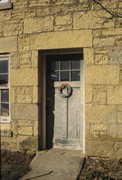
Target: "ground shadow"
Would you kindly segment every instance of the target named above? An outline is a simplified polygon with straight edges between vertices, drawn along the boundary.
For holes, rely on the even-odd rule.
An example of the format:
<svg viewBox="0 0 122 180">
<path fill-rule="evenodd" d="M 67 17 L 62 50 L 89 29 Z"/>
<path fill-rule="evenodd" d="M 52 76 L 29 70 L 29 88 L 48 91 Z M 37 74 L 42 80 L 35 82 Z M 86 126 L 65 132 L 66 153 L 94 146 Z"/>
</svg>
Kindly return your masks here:
<svg viewBox="0 0 122 180">
<path fill-rule="evenodd" d="M 37 178 L 46 176 L 51 174 L 53 171 L 48 172 L 50 173 L 45 173 L 45 174 L 33 177 L 27 179 L 25 180 L 29 180 L 36 179 Z"/>
</svg>

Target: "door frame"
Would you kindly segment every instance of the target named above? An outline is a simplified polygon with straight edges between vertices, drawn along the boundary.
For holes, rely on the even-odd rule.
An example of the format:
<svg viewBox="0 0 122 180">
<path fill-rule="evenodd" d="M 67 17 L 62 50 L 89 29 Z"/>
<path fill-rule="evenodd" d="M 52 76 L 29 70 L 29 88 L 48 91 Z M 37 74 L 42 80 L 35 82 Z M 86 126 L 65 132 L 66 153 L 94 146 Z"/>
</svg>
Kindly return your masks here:
<svg viewBox="0 0 122 180">
<path fill-rule="evenodd" d="M 83 49 L 84 48 L 75 48 L 71 49 L 59 49 L 45 50 L 39 51 L 39 69 L 38 74 L 40 78 L 39 79 L 39 105 L 40 109 L 39 114 L 40 118 L 39 127 L 39 143 L 40 149 L 44 150 L 45 148 L 46 150 L 46 87 L 46 56 L 49 55 L 67 54 L 79 54 L 84 52 Z M 83 59 L 83 73 L 82 71 L 83 77 L 83 83 L 82 81 L 83 89 L 83 148 L 82 153 L 85 153 L 85 99 L 84 82 L 84 58 Z M 83 58 L 84 56 L 84 54 L 83 54 Z"/>
</svg>

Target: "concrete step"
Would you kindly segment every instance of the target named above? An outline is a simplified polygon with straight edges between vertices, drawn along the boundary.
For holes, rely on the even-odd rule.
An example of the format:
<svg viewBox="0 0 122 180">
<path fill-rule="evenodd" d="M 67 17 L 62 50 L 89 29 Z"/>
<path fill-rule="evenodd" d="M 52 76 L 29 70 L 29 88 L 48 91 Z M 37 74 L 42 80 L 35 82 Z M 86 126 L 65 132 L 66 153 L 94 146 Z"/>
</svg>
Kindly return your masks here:
<svg viewBox="0 0 122 180">
<path fill-rule="evenodd" d="M 66 150 L 56 149 L 52 149 L 48 151 L 42 151 L 38 152 L 36 156 L 30 164 L 31 170 L 28 174 L 21 178 L 20 180 L 29 180 L 33 179 L 38 180 L 76 180 L 77 177 L 81 169 L 84 157 L 81 151 Z"/>
</svg>

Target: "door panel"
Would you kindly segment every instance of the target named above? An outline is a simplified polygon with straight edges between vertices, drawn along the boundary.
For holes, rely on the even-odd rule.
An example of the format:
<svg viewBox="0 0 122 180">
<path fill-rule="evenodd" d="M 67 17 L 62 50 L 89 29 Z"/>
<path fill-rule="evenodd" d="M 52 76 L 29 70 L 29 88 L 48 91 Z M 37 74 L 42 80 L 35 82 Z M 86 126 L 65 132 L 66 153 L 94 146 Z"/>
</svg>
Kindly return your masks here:
<svg viewBox="0 0 122 180">
<path fill-rule="evenodd" d="M 55 108 L 54 112 L 55 120 L 54 129 L 55 129 L 54 133 L 54 137 L 57 138 L 66 138 L 66 129 L 67 113 L 67 101 L 66 99 L 62 99 L 61 95 L 60 97 L 59 94 L 59 88 L 55 88 Z"/>
<path fill-rule="evenodd" d="M 81 108 L 82 106 L 81 101 L 82 103 L 81 98 L 81 93 L 80 88 L 73 88 L 73 92 L 72 96 L 68 99 L 68 118 L 70 121 L 70 123 L 68 125 L 68 131 L 69 131 L 68 135 L 69 139 L 80 139 L 80 130 L 81 126 L 80 121 L 79 121 L 82 116 L 82 108 Z"/>
<path fill-rule="evenodd" d="M 46 130 L 46 134 L 47 148 L 56 147 L 70 149 L 82 149 L 82 145 L 83 129 L 83 109 L 82 76 L 82 64 L 83 57 L 82 59 L 82 54 L 69 54 L 67 55 L 51 55 L 47 57 L 47 89 L 46 93 L 47 98 L 46 105 Z M 64 83 L 69 84 L 72 88 L 72 93 L 70 97 L 66 98 L 62 97 L 59 91 L 59 87 L 60 87 L 62 83 Z M 63 91 L 63 93 L 67 93 L 66 87 Z"/>
</svg>

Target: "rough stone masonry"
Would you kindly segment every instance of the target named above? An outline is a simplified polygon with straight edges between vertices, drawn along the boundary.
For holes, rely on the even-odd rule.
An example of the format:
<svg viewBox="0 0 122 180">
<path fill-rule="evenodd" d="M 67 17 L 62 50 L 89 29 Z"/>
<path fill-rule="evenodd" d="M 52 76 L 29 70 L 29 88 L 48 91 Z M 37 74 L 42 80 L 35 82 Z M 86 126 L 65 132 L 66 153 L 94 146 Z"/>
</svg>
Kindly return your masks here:
<svg viewBox="0 0 122 180">
<path fill-rule="evenodd" d="M 10 105 L 11 119 L 10 123 L 1 123 L 1 133 L 2 137 L 1 142 L 3 148 L 15 150 L 23 150 L 38 151 L 38 145 L 39 136 L 38 127 L 38 107 L 39 100 L 38 95 L 38 51 L 41 50 L 71 48 L 83 48 L 84 58 L 84 68 L 85 80 L 84 78 L 85 90 L 85 154 L 90 155 L 120 157 L 122 156 L 122 18 L 113 17 L 96 3 L 91 3 L 88 7 L 90 0 L 11 0 L 12 5 L 9 9 L 0 8 L 0 54 L 6 53 L 10 53 Z M 113 12 L 117 12 L 122 15 L 122 0 L 116 0 L 110 1 L 102 0 L 101 3 L 107 8 Z"/>
</svg>

